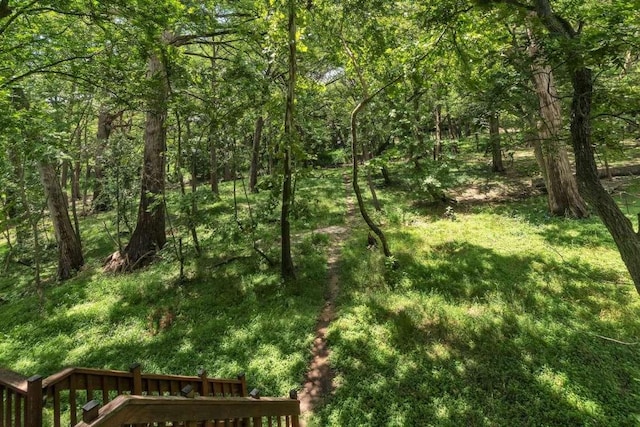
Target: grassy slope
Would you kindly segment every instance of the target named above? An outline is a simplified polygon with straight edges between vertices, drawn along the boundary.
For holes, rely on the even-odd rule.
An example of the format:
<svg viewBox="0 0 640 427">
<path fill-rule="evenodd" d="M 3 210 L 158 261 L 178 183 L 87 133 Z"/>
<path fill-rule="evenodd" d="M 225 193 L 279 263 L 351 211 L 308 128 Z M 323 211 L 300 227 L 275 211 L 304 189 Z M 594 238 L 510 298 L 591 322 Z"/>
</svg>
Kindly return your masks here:
<svg viewBox="0 0 640 427">
<path fill-rule="evenodd" d="M 313 425 L 363 425 L 382 426 L 437 425 L 441 426 L 640 425 L 640 300 L 606 230 L 596 218 L 579 221 L 549 218 L 546 214 L 544 196 L 521 202 L 477 207 L 457 206 L 455 221 L 442 217 L 442 210 L 416 209 L 410 194 L 390 189 L 380 192 L 395 220 L 386 227 L 401 269 L 396 272 L 386 269 L 379 253 L 363 251 L 363 236 L 345 248 L 339 318 L 330 328 L 329 339 L 339 387 L 327 406 L 314 417 Z M 626 191 L 631 219 L 640 209 L 637 197 L 640 185 L 636 179 Z M 632 344 L 617 343 L 607 337 Z"/>
<path fill-rule="evenodd" d="M 387 211 L 386 229 L 402 269 L 387 271 L 379 253 L 366 250 L 366 230 L 358 229 L 343 250 L 339 319 L 331 326 L 329 337 L 339 389 L 311 421 L 317 425 L 480 425 L 637 425 L 640 405 L 640 346 L 618 344 L 603 337 L 635 343 L 640 335 L 640 303 L 607 232 L 598 220 L 572 221 L 546 217 L 543 198 L 486 207 L 456 207 L 456 221 L 443 219 L 441 210 L 432 211 L 413 203 L 411 195 L 397 189 L 379 190 Z M 214 375 L 227 376 L 246 370 L 250 386 L 259 386 L 264 394 L 279 395 L 300 384 L 307 363 L 315 318 L 321 309 L 326 276 L 323 252 L 327 240 L 309 235 L 296 239 L 296 257 L 301 273 L 298 283 L 286 286 L 279 283 L 277 270 L 268 268 L 256 258 L 212 268 L 216 261 L 238 253 L 249 253 L 246 237 L 233 231 L 230 205 L 218 201 L 210 207 L 216 215 L 201 235 L 208 235 L 205 258 L 188 266 L 189 281 L 177 284 L 177 266 L 168 252 L 164 262 L 127 276 L 103 276 L 98 259 L 114 249 L 102 230 L 102 217 L 85 219 L 83 227 L 91 265 L 75 280 L 47 288 L 44 312 L 39 315 L 37 297 L 29 290 L 28 270 L 14 269 L 12 276 L 0 279 L 0 364 L 28 374 L 54 372 L 67 364 L 124 369 L 132 362 L 141 361 L 146 371 L 191 374 L 201 366 Z M 293 226 L 299 233 L 343 221 L 341 172 L 334 170 L 299 187 L 300 217 Z M 265 249 L 276 239 L 274 223 L 257 229 Z M 269 217 L 265 191 L 253 202 L 254 214 Z M 172 326 L 159 330 L 155 322 L 164 312 L 176 315 Z M 639 208 L 632 203 L 629 214 L 633 217 Z M 640 185 L 627 191 L 636 195 Z M 276 247 L 268 252 L 276 258 Z"/>
<path fill-rule="evenodd" d="M 42 313 L 28 276 L 29 270 L 16 267 L 11 274 L 0 279 L 0 361 L 0 365 L 30 375 L 37 373 L 47 375 L 69 366 L 126 369 L 132 362 L 141 362 L 145 372 L 184 374 L 194 375 L 201 366 L 214 376 L 232 376 L 245 371 L 250 388 L 256 386 L 266 395 L 284 395 L 301 383 L 306 366 L 317 314 L 322 306 L 326 281 L 325 240 L 309 235 L 299 238 L 294 257 L 300 273 L 298 282 L 285 285 L 280 282 L 278 268 L 269 268 L 251 249 L 250 239 L 238 231 L 232 216 L 231 185 L 224 185 L 222 200 L 209 205 L 209 209 L 216 214 L 215 221 L 200 230 L 206 256 L 189 264 L 186 269 L 188 280 L 178 284 L 178 265 L 171 250 L 164 252 L 162 261 L 135 273 L 126 275 L 104 275 L 101 270 L 101 260 L 115 249 L 104 231 L 103 221 L 110 224 L 111 216 L 103 215 L 84 219 L 82 227 L 89 264 L 76 278 L 64 284 L 48 284 Z M 298 188 L 299 207 L 306 207 L 307 213 L 293 224 L 294 232 L 303 232 L 344 220 L 342 176 L 337 171 L 324 174 L 323 179 L 309 177 Z M 277 223 L 258 230 L 257 238 L 262 239 L 261 246 L 274 259 L 278 258 Z M 264 191 L 253 199 L 252 211 L 266 218 L 278 218 L 278 211 L 270 212 L 267 206 L 268 192 Z M 236 255 L 255 255 L 216 267 L 216 263 Z M 240 209 L 241 221 L 249 221 L 246 203 Z M 170 319 L 171 326 L 162 327 L 163 318 Z M 48 272 L 53 274 L 55 265 L 48 266 Z"/>
</svg>

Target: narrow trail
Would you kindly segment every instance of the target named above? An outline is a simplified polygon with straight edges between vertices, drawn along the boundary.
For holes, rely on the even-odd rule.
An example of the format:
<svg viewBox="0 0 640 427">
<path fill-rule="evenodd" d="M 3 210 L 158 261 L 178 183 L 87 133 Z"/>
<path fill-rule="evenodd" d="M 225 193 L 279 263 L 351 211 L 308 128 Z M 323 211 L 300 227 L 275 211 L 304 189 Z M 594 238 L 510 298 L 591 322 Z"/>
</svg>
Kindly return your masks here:
<svg viewBox="0 0 640 427">
<path fill-rule="evenodd" d="M 323 309 L 318 319 L 315 330 L 316 334 L 313 344 L 312 351 L 313 357 L 306 373 L 304 386 L 298 397 L 300 401 L 302 416 L 300 427 L 306 427 L 306 417 L 334 390 L 335 386 L 333 381 L 334 375 L 329 363 L 329 358 L 331 351 L 328 346 L 326 336 L 329 325 L 336 318 L 336 300 L 339 290 L 339 261 L 342 245 L 350 229 L 350 225 L 354 218 L 355 207 L 351 195 L 349 178 L 345 174 L 344 181 L 346 196 L 347 213 L 345 226 L 333 226 L 315 231 L 330 235 L 331 241 L 328 256 L 328 265 L 329 281 Z"/>
</svg>

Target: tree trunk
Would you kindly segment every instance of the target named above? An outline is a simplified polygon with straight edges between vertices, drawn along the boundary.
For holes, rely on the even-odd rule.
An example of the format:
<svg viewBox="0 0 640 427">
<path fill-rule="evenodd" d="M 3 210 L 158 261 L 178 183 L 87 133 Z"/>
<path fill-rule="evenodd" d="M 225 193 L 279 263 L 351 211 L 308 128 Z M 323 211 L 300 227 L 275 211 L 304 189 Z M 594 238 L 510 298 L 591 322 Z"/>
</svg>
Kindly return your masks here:
<svg viewBox="0 0 640 427">
<path fill-rule="evenodd" d="M 290 224 L 289 220 L 292 201 L 292 166 L 291 168 L 292 146 L 295 131 L 294 122 L 295 90 L 297 73 L 296 36 L 296 4 L 295 0 L 288 0 L 288 13 L 289 49 L 289 75 L 287 93 L 284 136 L 285 140 L 284 148 L 283 171 L 283 183 L 281 217 L 281 277 L 286 280 L 295 278 L 295 270 L 291 253 L 291 245 Z"/>
<path fill-rule="evenodd" d="M 68 211 L 68 204 L 59 182 L 54 168 L 52 164 L 45 162 L 39 162 L 39 169 L 42 182 L 44 186 L 50 216 L 53 224 L 58 250 L 58 267 L 57 276 L 59 280 L 65 280 L 73 276 L 74 272 L 79 270 L 83 266 L 84 262 L 82 253 L 81 244 L 72 226 Z"/>
<path fill-rule="evenodd" d="M 216 114 L 217 102 L 216 95 L 217 89 L 216 84 L 217 74 L 216 63 L 217 49 L 216 45 L 213 45 L 213 50 L 210 62 L 212 74 L 211 85 L 212 100 L 211 101 L 212 107 L 209 119 L 210 119 L 209 130 L 209 144 L 210 156 L 209 160 L 210 168 L 210 173 L 209 178 L 212 194 L 219 195 L 219 189 L 218 180 L 219 182 L 218 172 L 217 137 L 216 133 L 217 127 L 217 119 Z"/>
<path fill-rule="evenodd" d="M 548 206 L 551 214 L 559 216 L 571 216 L 577 218 L 583 218 L 589 215 L 588 208 L 580 193 L 570 165 L 566 148 L 562 143 L 559 136 L 562 126 L 561 102 L 558 95 L 551 67 L 540 63 L 537 47 L 534 38 L 529 29 L 529 38 L 530 42 L 529 55 L 534 58 L 531 66 L 532 72 L 532 77 L 539 103 L 540 120 L 538 124 L 538 140 L 534 146 L 537 161 L 542 171 L 548 193 Z"/>
<path fill-rule="evenodd" d="M 366 209 L 359 184 L 358 162 L 357 149 L 357 118 L 358 114 L 372 98 L 369 97 L 359 103 L 351 114 L 351 141 L 352 145 L 351 149 L 352 153 L 352 184 L 356 197 L 361 215 L 371 230 L 377 235 L 381 242 L 385 256 L 390 258 L 392 255 L 386 237 L 381 229 L 373 222 Z"/>
<path fill-rule="evenodd" d="M 155 253 L 164 247 L 166 241 L 164 191 L 165 187 L 165 167 L 166 133 L 165 123 L 167 112 L 168 85 L 163 61 L 157 54 L 153 54 L 149 59 L 148 79 L 152 82 L 155 92 L 149 102 L 146 120 L 144 138 L 144 161 L 141 184 L 141 193 L 136 226 L 129 243 L 125 248 L 124 258 L 112 259 L 112 265 L 111 270 L 130 270 L 147 264 Z"/>
<path fill-rule="evenodd" d="M 264 118 L 261 116 L 259 116 L 256 121 L 254 134 L 253 136 L 252 153 L 250 166 L 250 170 L 249 189 L 251 193 L 256 193 L 257 191 L 256 187 L 258 178 L 259 158 L 259 153 L 260 143 L 262 135 L 262 131 L 264 124 Z"/>
<path fill-rule="evenodd" d="M 442 150 L 442 122 L 441 105 L 437 104 L 435 108 L 435 113 L 434 111 L 435 119 L 435 137 L 436 139 L 433 154 L 433 158 L 435 162 L 440 158 Z"/>
<path fill-rule="evenodd" d="M 104 155 L 112 129 L 112 123 L 116 116 L 101 108 L 98 118 L 98 122 L 96 138 L 97 142 L 95 157 L 94 173 L 95 177 L 93 197 L 93 210 L 97 212 L 103 212 L 111 209 L 111 203 L 108 195 L 104 193 L 104 169 L 106 162 Z"/>
<path fill-rule="evenodd" d="M 62 164 L 62 168 L 60 176 L 60 184 L 63 189 L 66 188 L 68 181 L 69 174 L 70 162 L 69 160 L 63 160 Z"/>
<path fill-rule="evenodd" d="M 211 190 L 215 195 L 219 194 L 218 177 L 218 166 L 217 147 L 215 143 L 215 126 L 211 123 L 209 134 L 210 163 L 210 184 Z"/>
<path fill-rule="evenodd" d="M 502 155 L 501 142 L 499 130 L 499 114 L 496 112 L 492 112 L 489 117 L 490 144 L 492 151 L 492 171 L 498 173 L 503 173 L 505 169 L 502 162 Z"/>
</svg>

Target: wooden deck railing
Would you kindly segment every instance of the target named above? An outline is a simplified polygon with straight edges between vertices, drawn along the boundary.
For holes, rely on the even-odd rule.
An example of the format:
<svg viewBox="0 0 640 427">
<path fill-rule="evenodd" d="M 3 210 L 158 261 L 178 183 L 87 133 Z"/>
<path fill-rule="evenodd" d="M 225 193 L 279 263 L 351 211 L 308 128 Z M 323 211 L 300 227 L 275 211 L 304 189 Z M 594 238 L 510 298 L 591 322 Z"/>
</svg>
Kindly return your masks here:
<svg viewBox="0 0 640 427">
<path fill-rule="evenodd" d="M 117 427 L 134 425 L 183 426 L 225 426 L 260 427 L 264 426 L 299 427 L 300 403 L 294 394 L 290 399 L 265 398 L 255 399 L 248 397 L 225 398 L 207 397 L 192 398 L 167 396 L 159 397 L 122 395 L 98 410 L 94 405 L 87 405 L 83 421 L 75 427 Z"/>
<path fill-rule="evenodd" d="M 35 427 L 41 427 L 42 423 L 42 403 L 43 399 L 42 380 L 42 376 L 36 376 L 28 378 L 9 370 L 0 369 L 0 427 L 22 426 Z"/>
<path fill-rule="evenodd" d="M 8 370 L 0 370 L 0 427 L 41 427 L 43 423 L 43 413 L 49 414 L 45 424 L 60 427 L 64 424 L 75 425 L 79 422 L 81 409 L 83 405 L 94 400 L 103 405 L 122 395 L 157 396 L 176 396 L 188 386 L 195 395 L 206 397 L 248 397 L 246 381 L 243 374 L 236 379 L 226 379 L 208 378 L 206 372 L 201 371 L 198 376 L 186 376 L 143 374 L 138 363 L 126 371 L 101 370 L 82 368 L 69 368 L 43 379 L 40 375 L 29 378 Z M 52 407 L 53 411 L 47 410 L 43 412 L 45 408 Z"/>
</svg>

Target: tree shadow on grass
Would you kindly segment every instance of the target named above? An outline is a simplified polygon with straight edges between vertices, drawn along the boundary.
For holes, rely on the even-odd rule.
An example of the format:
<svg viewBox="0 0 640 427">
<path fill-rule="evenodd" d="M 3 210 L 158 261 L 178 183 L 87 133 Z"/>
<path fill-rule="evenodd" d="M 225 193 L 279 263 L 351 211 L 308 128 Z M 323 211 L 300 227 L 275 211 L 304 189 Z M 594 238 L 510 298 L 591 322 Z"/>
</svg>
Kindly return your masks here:
<svg viewBox="0 0 640 427">
<path fill-rule="evenodd" d="M 345 272 L 341 315 L 349 320 L 330 329 L 329 340 L 334 352 L 332 362 L 340 385 L 331 399 L 316 417 L 318 425 L 369 425 L 373 426 L 408 425 L 485 426 L 506 425 L 636 425 L 640 396 L 640 356 L 636 347 L 611 341 L 608 336 L 634 342 L 640 333 L 637 309 L 627 307 L 630 290 L 596 282 L 613 272 L 585 263 L 567 264 L 534 255 L 506 256 L 480 246 L 454 241 L 434 248 L 425 259 L 414 259 L 414 254 L 399 254 L 404 271 L 412 280 L 411 289 L 363 289 L 353 268 Z M 540 277 L 548 279 L 547 285 L 540 285 Z"/>
</svg>

